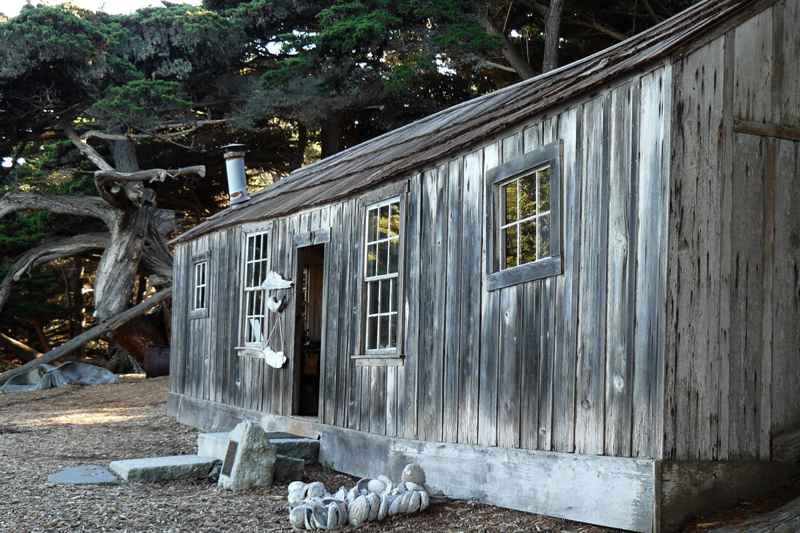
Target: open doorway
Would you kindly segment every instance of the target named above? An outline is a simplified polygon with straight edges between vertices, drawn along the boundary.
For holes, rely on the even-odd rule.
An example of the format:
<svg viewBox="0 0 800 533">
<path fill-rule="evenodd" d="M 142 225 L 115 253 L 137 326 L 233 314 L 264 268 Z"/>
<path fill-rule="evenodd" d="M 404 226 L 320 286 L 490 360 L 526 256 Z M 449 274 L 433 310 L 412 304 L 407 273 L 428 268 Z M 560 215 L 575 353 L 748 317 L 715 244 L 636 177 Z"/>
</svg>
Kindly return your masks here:
<svg viewBox="0 0 800 533">
<path fill-rule="evenodd" d="M 323 306 L 324 262 L 324 244 L 301 247 L 297 249 L 297 283 L 295 323 L 295 382 L 293 408 L 293 415 L 314 417 L 318 416 L 320 380 L 320 371 Z"/>
</svg>

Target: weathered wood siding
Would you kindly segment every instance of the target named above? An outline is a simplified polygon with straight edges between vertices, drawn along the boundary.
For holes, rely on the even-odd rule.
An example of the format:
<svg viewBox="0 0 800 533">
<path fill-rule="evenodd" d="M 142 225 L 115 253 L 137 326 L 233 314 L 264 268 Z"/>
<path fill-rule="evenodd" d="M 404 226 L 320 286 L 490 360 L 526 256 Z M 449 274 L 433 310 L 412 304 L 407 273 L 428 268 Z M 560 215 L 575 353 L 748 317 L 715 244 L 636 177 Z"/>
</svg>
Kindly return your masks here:
<svg viewBox="0 0 800 533">
<path fill-rule="evenodd" d="M 403 365 L 395 367 L 356 366 L 350 357 L 359 345 L 362 310 L 358 300 L 364 223 L 358 197 L 272 221 L 272 270 L 294 278 L 294 235 L 330 228 L 325 271 L 326 302 L 319 419 L 325 424 L 410 439 L 614 456 L 656 457 L 660 443 L 656 420 L 662 411 L 666 273 L 667 206 L 671 68 L 668 64 L 620 82 L 584 100 L 496 138 L 475 149 L 409 176 L 406 198 L 403 312 Z M 238 358 L 233 350 L 238 332 L 242 228 L 220 231 L 177 248 L 173 392 L 275 414 L 291 414 L 293 346 L 287 345 L 288 368 L 275 370 L 257 361 Z M 563 143 L 562 212 L 564 274 L 490 292 L 483 285 L 486 252 L 483 240 L 485 171 L 557 139 Z M 211 250 L 211 314 L 204 322 L 186 319 L 187 272 L 193 248 Z M 292 339 L 292 305 L 284 314 L 286 338 Z"/>
<path fill-rule="evenodd" d="M 784 0 L 674 63 L 674 121 L 670 200 L 667 351 L 664 456 L 690 460 L 751 458 L 768 459 L 774 435 L 800 428 L 800 339 L 797 326 L 800 321 L 800 243 L 798 143 L 748 130 L 754 123 L 765 129 L 800 127 L 800 0 Z"/>
</svg>

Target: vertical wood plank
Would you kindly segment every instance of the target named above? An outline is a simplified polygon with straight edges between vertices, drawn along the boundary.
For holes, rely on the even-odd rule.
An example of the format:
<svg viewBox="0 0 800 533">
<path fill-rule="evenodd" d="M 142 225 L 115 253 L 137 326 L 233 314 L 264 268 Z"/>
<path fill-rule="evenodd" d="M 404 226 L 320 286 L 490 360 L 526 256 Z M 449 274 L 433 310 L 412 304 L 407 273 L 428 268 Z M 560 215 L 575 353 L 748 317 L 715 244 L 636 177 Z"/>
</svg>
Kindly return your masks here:
<svg viewBox="0 0 800 533">
<path fill-rule="evenodd" d="M 337 404 L 344 401 L 339 395 L 339 360 L 342 356 L 338 348 L 339 344 L 340 286 L 344 268 L 341 263 L 343 234 L 343 221 L 344 209 L 342 203 L 337 203 L 331 209 L 331 239 L 326 259 L 327 266 L 326 289 L 327 293 L 325 367 L 325 404 L 324 423 L 332 425 L 337 424 L 336 414 L 337 410 Z"/>
<path fill-rule="evenodd" d="M 539 434 L 539 383 L 541 351 L 541 317 L 540 308 L 542 296 L 539 282 L 525 283 L 523 288 L 521 353 L 520 386 L 520 422 L 519 426 L 520 438 L 520 447 L 527 449 L 537 449 Z M 542 124 L 537 124 L 525 129 L 523 133 L 523 149 L 526 153 L 534 150 L 542 145 Z"/>
<path fill-rule="evenodd" d="M 632 456 L 659 457 L 662 439 L 661 420 L 663 416 L 665 322 L 667 229 L 670 138 L 669 115 L 671 108 L 672 82 L 671 71 L 669 67 L 644 76 L 641 81 L 640 128 L 638 172 L 637 251 L 635 328 L 634 347 L 635 353 L 634 368 Z"/>
<path fill-rule="evenodd" d="M 478 439 L 481 333 L 482 263 L 483 207 L 483 150 L 479 150 L 463 156 L 461 266 L 461 286 L 459 360 L 459 372 L 458 441 L 462 443 L 476 444 Z"/>
<path fill-rule="evenodd" d="M 405 250 L 405 279 L 403 300 L 404 310 L 404 336 L 403 349 L 406 355 L 398 386 L 398 433 L 407 438 L 416 438 L 418 414 L 417 393 L 418 373 L 420 353 L 419 349 L 420 315 L 420 251 L 422 176 L 417 174 L 410 179 L 407 207 Z"/>
<path fill-rule="evenodd" d="M 503 447 L 519 447 L 521 430 L 520 421 L 521 372 L 522 364 L 522 333 L 519 328 L 523 319 L 524 284 L 500 289 L 500 317 L 497 396 L 498 407 L 497 434 L 497 445 Z M 502 163 L 511 161 L 522 152 L 523 133 L 517 133 L 501 140 Z M 493 227 L 488 231 L 494 231 Z"/>
<path fill-rule="evenodd" d="M 607 331 L 605 453 L 615 456 L 630 456 L 631 447 L 633 384 L 633 338 L 635 319 L 633 313 L 635 298 L 636 206 L 637 184 L 633 177 L 638 175 L 635 165 L 638 151 L 638 122 L 639 110 L 638 83 L 630 83 L 612 91 L 611 142 L 611 170 L 609 176 L 609 207 Z"/>
<path fill-rule="evenodd" d="M 580 222 L 582 209 L 583 169 L 583 113 L 577 107 L 562 114 L 559 121 L 559 135 L 563 143 L 562 194 L 564 221 L 564 274 L 556 279 L 556 317 L 554 380 L 558 385 L 554 390 L 553 409 L 553 449 L 562 452 L 573 452 L 575 448 L 575 432 L 577 369 L 577 329 L 580 298 L 580 270 L 582 247 Z"/>
<path fill-rule="evenodd" d="M 734 110 L 735 118 L 757 122 L 771 122 L 773 117 L 772 83 L 773 61 L 773 18 L 772 9 L 767 9 L 736 28 L 735 46 L 736 48 Z"/>
<path fill-rule="evenodd" d="M 497 427 L 498 405 L 497 401 L 500 315 L 500 291 L 489 292 L 484 289 L 482 293 L 481 314 L 481 353 L 480 357 L 478 443 L 484 446 L 497 446 Z M 481 180 L 482 185 L 486 171 L 497 166 L 499 162 L 499 148 L 496 143 L 485 147 Z M 484 238 L 481 255 L 482 274 L 486 272 L 486 260 L 487 254 L 486 243 Z M 481 220 L 481 226 L 485 225 L 485 213 L 489 206 L 485 206 Z"/>
<path fill-rule="evenodd" d="M 604 415 L 605 355 L 606 334 L 605 330 L 606 296 L 608 200 L 607 144 L 608 136 L 608 108 L 610 101 L 610 92 L 584 104 L 584 160 L 585 177 L 582 194 L 583 200 L 581 223 L 581 238 L 583 245 L 581 256 L 580 303 L 580 318 L 578 326 L 578 399 L 575 435 L 577 452 L 587 454 L 603 454 Z"/>
<path fill-rule="evenodd" d="M 443 398 L 443 440 L 447 442 L 457 442 L 459 430 L 459 398 L 460 375 L 459 344 L 462 337 L 460 308 L 463 295 L 461 291 L 462 225 L 462 168 L 461 159 L 449 161 L 447 177 L 447 231 L 446 254 L 447 258 L 445 279 L 446 283 L 445 298 L 446 302 L 444 322 L 445 347 Z"/>
<path fill-rule="evenodd" d="M 443 402 L 445 311 L 447 260 L 445 245 L 447 241 L 447 189 L 447 166 L 443 165 L 423 173 L 420 243 L 420 294 L 425 296 L 425 305 L 420 305 L 420 326 L 418 405 L 419 418 L 418 437 L 423 440 L 441 441 L 443 428 Z"/>
</svg>

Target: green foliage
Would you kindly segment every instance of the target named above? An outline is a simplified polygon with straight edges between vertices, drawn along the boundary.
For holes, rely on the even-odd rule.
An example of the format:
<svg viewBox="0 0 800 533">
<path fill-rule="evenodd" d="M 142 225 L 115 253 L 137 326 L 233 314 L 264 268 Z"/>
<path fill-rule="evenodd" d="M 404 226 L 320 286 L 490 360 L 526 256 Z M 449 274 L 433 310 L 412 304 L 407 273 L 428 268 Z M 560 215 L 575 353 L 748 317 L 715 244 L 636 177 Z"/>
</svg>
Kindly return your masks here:
<svg viewBox="0 0 800 533">
<path fill-rule="evenodd" d="M 114 130 L 148 130 L 166 121 L 175 121 L 189 113 L 192 103 L 186 97 L 179 83 L 161 80 L 134 80 L 123 85 L 110 87 L 101 99 L 97 100 L 87 111 L 88 115 L 94 118 L 107 128 Z"/>
</svg>

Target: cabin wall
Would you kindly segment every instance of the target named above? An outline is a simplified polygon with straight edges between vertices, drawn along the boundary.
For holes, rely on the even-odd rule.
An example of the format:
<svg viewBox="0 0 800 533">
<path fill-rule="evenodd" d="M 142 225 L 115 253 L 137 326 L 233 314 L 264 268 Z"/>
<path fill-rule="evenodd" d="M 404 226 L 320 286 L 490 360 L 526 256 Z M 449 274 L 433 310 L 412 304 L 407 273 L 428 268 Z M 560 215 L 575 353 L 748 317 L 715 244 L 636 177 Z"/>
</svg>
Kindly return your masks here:
<svg viewBox="0 0 800 533">
<path fill-rule="evenodd" d="M 670 199 L 665 426 L 665 457 L 686 460 L 778 458 L 771 451 L 778 436 L 800 428 L 800 336 L 797 325 L 800 320 L 800 203 L 800 135 L 789 141 L 777 128 L 800 129 L 800 0 L 785 0 L 674 62 L 674 116 Z"/>
<path fill-rule="evenodd" d="M 326 301 L 319 419 L 324 424 L 406 439 L 625 457 L 656 457 L 660 454 L 665 313 L 667 204 L 671 68 L 668 64 L 622 81 L 581 102 L 494 138 L 491 142 L 409 177 L 405 221 L 403 366 L 356 366 L 351 357 L 359 341 L 361 308 L 357 300 L 363 233 L 357 197 L 272 221 L 273 270 L 294 279 L 293 236 L 330 227 L 325 274 Z M 233 350 L 239 318 L 241 228 L 223 230 L 177 247 L 172 392 L 266 413 L 291 414 L 293 346 L 287 346 L 288 367 L 276 370 L 257 360 L 239 358 Z M 488 293 L 484 285 L 485 174 L 488 169 L 557 139 L 563 143 L 562 192 L 564 274 Z M 212 254 L 211 312 L 206 324 L 185 319 L 184 302 L 190 249 L 207 247 Z M 287 339 L 292 339 L 292 305 L 283 315 Z"/>
</svg>

